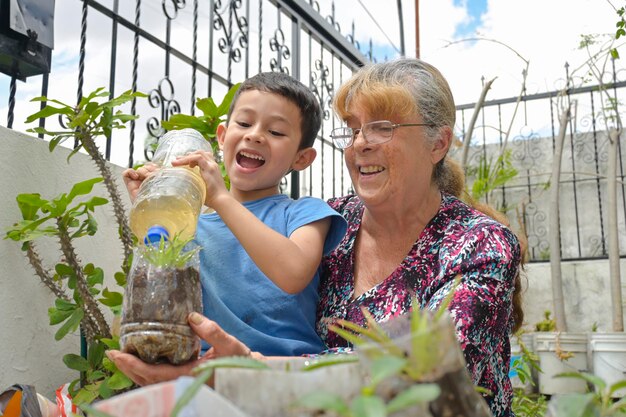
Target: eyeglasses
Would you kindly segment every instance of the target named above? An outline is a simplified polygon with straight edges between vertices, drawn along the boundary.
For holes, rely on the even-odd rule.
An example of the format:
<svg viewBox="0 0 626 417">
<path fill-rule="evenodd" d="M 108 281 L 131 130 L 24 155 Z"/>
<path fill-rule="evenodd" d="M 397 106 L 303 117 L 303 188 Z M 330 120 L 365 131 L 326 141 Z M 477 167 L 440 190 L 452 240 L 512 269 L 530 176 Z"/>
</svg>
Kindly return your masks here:
<svg viewBox="0 0 626 417">
<path fill-rule="evenodd" d="M 381 144 L 389 141 L 393 138 L 393 134 L 396 128 L 408 126 L 423 126 L 434 127 L 434 124 L 420 123 L 416 123 L 396 124 L 389 121 L 376 121 L 367 123 L 356 129 L 345 127 L 336 128 L 332 130 L 330 136 L 337 148 L 341 149 L 345 149 L 351 146 L 359 132 L 368 143 L 373 144 Z"/>
</svg>

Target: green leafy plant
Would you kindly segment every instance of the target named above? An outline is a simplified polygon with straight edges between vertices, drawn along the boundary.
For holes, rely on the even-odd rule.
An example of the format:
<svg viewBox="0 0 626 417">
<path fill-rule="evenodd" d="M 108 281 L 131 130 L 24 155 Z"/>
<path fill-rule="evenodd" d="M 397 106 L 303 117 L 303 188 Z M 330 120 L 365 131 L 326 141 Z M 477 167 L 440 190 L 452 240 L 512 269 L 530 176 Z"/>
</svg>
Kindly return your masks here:
<svg viewBox="0 0 626 417">
<path fill-rule="evenodd" d="M 361 389 L 359 395 L 348 401 L 333 393 L 325 392 L 315 392 L 300 399 L 295 405 L 309 409 L 331 411 L 341 416 L 383 416 L 435 400 L 442 391 L 438 384 L 423 382 L 432 379 L 441 363 L 442 358 L 442 342 L 446 337 L 437 330 L 442 322 L 460 279 L 456 278 L 453 289 L 434 312 L 422 311 L 415 300 L 409 318 L 408 343 L 391 337 L 383 327 L 377 323 L 367 311 L 363 310 L 366 322 L 365 327 L 342 319 L 329 328 L 354 345 L 359 355 L 365 357 L 369 376 L 368 382 Z M 384 382 L 393 379 L 403 381 L 401 388 L 389 396 L 389 389 L 381 389 Z M 338 360 L 332 357 L 327 363 L 344 363 L 352 359 L 347 358 Z M 313 367 L 323 366 L 325 362 L 320 362 Z M 450 338 L 456 342 L 454 334 Z"/>
<path fill-rule="evenodd" d="M 544 318 L 540 321 L 535 324 L 535 330 L 541 332 L 552 332 L 556 331 L 556 324 L 555 320 L 551 316 L 551 311 L 547 310 L 544 313 Z"/>
<path fill-rule="evenodd" d="M 396 356 L 381 356 L 371 361 L 368 383 L 361 387 L 360 393 L 348 402 L 336 394 L 325 391 L 319 391 L 309 394 L 298 400 L 294 406 L 307 409 L 332 411 L 340 416 L 352 417 L 369 416 L 385 416 L 408 408 L 415 405 L 427 403 L 437 398 L 441 391 L 437 384 L 423 383 L 410 385 L 387 401 L 381 396 L 377 394 L 377 387 L 386 380 L 400 375 L 407 364 L 406 360 Z M 332 364 L 344 363 L 351 361 L 339 360 Z M 322 365 L 318 364 L 316 368 Z"/>
<path fill-rule="evenodd" d="M 143 252 L 144 258 L 151 264 L 157 267 L 164 267 L 183 268 L 192 257 L 201 250 L 199 246 L 191 248 L 188 245 L 193 241 L 193 237 L 186 239 L 182 239 L 177 235 L 167 241 L 162 238 L 158 244 L 147 245 Z"/>
<path fill-rule="evenodd" d="M 38 126 L 28 131 L 50 136 L 49 148 L 51 152 L 68 139 L 73 138 L 76 145 L 68 156 L 68 160 L 82 149 L 90 156 L 101 176 L 74 184 L 69 193 L 63 193 L 49 200 L 36 193 L 20 194 L 15 198 L 23 218 L 7 230 L 5 238 L 22 243 L 22 249 L 38 277 L 56 296 L 55 305 L 48 310 L 50 325 L 60 325 L 54 337 L 59 341 L 69 333 L 80 329 L 87 342 L 85 357 L 74 354 L 66 354 L 63 359 L 67 367 L 81 372 L 81 377 L 71 383 L 69 389 L 75 403 L 88 403 L 97 398 L 108 398 L 116 392 L 129 388 L 133 384 L 103 355 L 106 348 L 118 348 L 118 342 L 105 318 L 103 310 L 110 309 L 114 315 L 120 315 L 123 293 L 104 287 L 104 271 L 92 263 L 85 263 L 80 260 L 75 249 L 76 239 L 97 234 L 98 227 L 94 214 L 96 207 L 112 204 L 124 255 L 121 270 L 113 274 L 117 285 L 124 287 L 132 255 L 133 238 L 129 228 L 121 195 L 110 169 L 95 143 L 98 136 L 110 136 L 113 130 L 124 128 L 125 123 L 138 117 L 115 111 L 115 107 L 144 96 L 142 93 L 127 91 L 115 98 L 109 99 L 109 93 L 100 88 L 85 96 L 75 107 L 46 97 L 38 97 L 32 100 L 47 103 L 42 109 L 27 118 L 27 123 L 54 116 L 61 116 L 62 129 L 53 131 Z M 36 242 L 45 237 L 51 237 L 59 241 L 60 259 L 51 270 L 46 269 Z M 102 182 L 110 199 L 90 195 L 95 185 Z"/>
<path fill-rule="evenodd" d="M 469 166 L 467 172 L 469 176 L 474 176 L 475 178 L 471 186 L 471 190 L 470 194 L 474 200 L 479 200 L 491 194 L 496 189 L 503 186 L 517 176 L 518 172 L 512 163 L 512 151 L 507 149 L 493 161 L 493 158 L 489 159 L 483 156 L 480 157 L 477 167 Z"/>
<path fill-rule="evenodd" d="M 616 392 L 626 389 L 626 380 L 622 380 L 609 385 L 602 378 L 586 372 L 569 372 L 556 375 L 557 377 L 574 378 L 586 381 L 591 388 L 591 391 L 586 393 L 572 393 L 559 396 L 552 400 L 551 408 L 555 417 L 622 417 L 626 416 L 626 396 L 615 401 Z"/>
<path fill-rule="evenodd" d="M 219 124 L 225 121 L 225 117 L 228 113 L 233 98 L 240 86 L 240 82 L 231 87 L 218 106 L 211 97 L 196 99 L 196 106 L 203 114 L 200 116 L 194 116 L 182 114 L 177 114 L 170 116 L 169 120 L 162 122 L 162 126 L 168 130 L 177 130 L 187 128 L 193 128 L 203 135 L 205 139 L 209 141 L 212 147 L 214 156 L 220 167 L 222 175 L 227 187 L 230 188 L 230 182 L 223 163 L 219 157 L 219 146 L 215 137 L 217 128 Z"/>
<path fill-rule="evenodd" d="M 512 403 L 512 409 L 516 417 L 543 417 L 546 411 L 548 399 L 545 395 L 531 392 L 527 392 L 525 388 L 514 388 L 514 393 Z M 535 383 L 532 377 L 533 372 L 541 373 L 542 371 L 539 365 L 539 357 L 526 346 L 522 341 L 519 334 L 516 335 L 521 352 L 520 357 L 513 360 L 512 369 L 516 374 L 522 384 L 534 386 Z"/>
</svg>

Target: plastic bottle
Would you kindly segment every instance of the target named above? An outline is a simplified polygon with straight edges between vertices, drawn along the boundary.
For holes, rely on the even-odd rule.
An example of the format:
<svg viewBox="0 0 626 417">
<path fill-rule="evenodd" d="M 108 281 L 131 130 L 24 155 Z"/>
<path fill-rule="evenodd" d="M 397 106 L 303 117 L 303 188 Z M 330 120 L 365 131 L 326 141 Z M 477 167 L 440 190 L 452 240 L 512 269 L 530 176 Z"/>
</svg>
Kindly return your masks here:
<svg viewBox="0 0 626 417">
<path fill-rule="evenodd" d="M 183 239 L 192 238 L 195 233 L 197 220 L 202 208 L 206 193 L 205 183 L 200 175 L 198 167 L 191 169 L 187 167 L 172 167 L 171 162 L 178 157 L 197 150 L 211 151 L 211 146 L 200 133 L 193 129 L 171 130 L 163 136 L 155 152 L 152 162 L 160 166 L 159 170 L 142 183 L 130 213 L 130 227 L 139 240 L 147 244 L 151 242 L 159 242 L 163 237 L 166 241 L 176 235 Z"/>
<path fill-rule="evenodd" d="M 154 261 L 161 252 L 161 246 L 143 245 L 135 248 L 132 266 L 128 276 L 125 292 L 120 331 L 120 351 L 137 355 L 144 361 L 150 363 L 168 362 L 172 364 L 181 364 L 196 358 L 200 350 L 200 338 L 191 330 L 186 317 L 192 312 L 202 312 L 202 294 L 199 269 L 199 259 L 197 250 L 185 258 L 182 264 L 161 265 Z"/>
</svg>

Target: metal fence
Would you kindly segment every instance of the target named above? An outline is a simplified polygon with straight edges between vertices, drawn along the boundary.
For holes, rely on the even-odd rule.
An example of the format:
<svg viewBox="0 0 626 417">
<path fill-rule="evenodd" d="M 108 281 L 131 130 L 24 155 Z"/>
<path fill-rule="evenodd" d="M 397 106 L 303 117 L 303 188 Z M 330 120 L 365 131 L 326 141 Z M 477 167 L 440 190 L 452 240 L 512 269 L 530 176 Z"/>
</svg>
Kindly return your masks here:
<svg viewBox="0 0 626 417">
<path fill-rule="evenodd" d="M 16 77 L 10 80 L 7 127 L 16 128 L 13 123 L 38 110 L 25 105 L 31 97 L 41 95 L 71 103 L 99 87 L 104 87 L 113 97 L 128 89 L 148 94 L 148 100 L 134 100 L 127 112 L 141 117 L 128 130 L 116 132 L 99 144 L 107 159 L 119 165 L 131 166 L 150 157 L 144 145 L 163 135 L 161 122 L 176 113 L 194 114 L 197 97 L 213 97 L 217 104 L 233 84 L 261 71 L 279 71 L 288 73 L 308 85 L 317 97 L 324 111 L 324 121 L 316 146 L 319 155 L 313 166 L 303 174 L 290 176 L 282 185 L 283 189 L 295 196 L 306 194 L 326 196 L 344 193 L 349 185 L 343 179 L 341 158 L 327 139 L 327 133 L 335 124 L 330 106 L 333 89 L 373 56 L 371 42 L 368 51 L 362 52 L 352 33 L 345 35 L 341 33 L 332 8 L 331 13 L 324 18 L 316 1 L 312 0 L 205 0 L 166 0 L 156 1 L 83 0 L 57 2 L 54 21 L 56 40 L 52 72 L 41 76 L 41 83 L 30 80 L 22 91 L 18 90 Z M 337 183 L 332 179 L 336 176 L 342 179 Z M 35 90 L 36 83 L 42 87 L 39 91 Z M 56 121 L 41 121 L 50 124 Z"/>
<path fill-rule="evenodd" d="M 527 233 L 531 261 L 546 261 L 549 257 L 549 199 L 550 179 L 554 158 L 555 140 L 559 131 L 559 115 L 563 104 L 572 104 L 572 117 L 566 125 L 565 146 L 561 162 L 561 176 L 559 185 L 561 255 L 563 260 L 581 260 L 607 257 L 608 226 L 606 200 L 607 190 L 608 128 L 616 125 L 616 115 L 624 120 L 626 84 L 623 71 L 616 70 L 614 66 L 605 73 L 602 85 L 588 85 L 588 78 L 578 78 L 568 73 L 566 64 L 563 79 L 556 82 L 563 87 L 554 91 L 486 102 L 478 115 L 478 125 L 472 136 L 472 144 L 468 164 L 470 172 L 480 166 L 509 163 L 518 173 L 501 185 L 492 177 L 492 189 L 481 199 L 506 212 L 513 225 Z M 618 223 L 620 254 L 626 257 L 626 196 L 624 178 L 626 160 L 623 132 L 619 138 L 617 159 L 618 203 Z M 458 105 L 457 122 L 458 136 L 463 137 L 467 129 L 475 104 Z M 504 160 L 497 161 L 504 146 L 507 150 Z M 458 149 L 451 153 L 459 159 L 462 152 Z M 478 177 L 474 173 L 467 181 L 471 183 Z"/>
<path fill-rule="evenodd" d="M 343 163 L 343 156 L 328 139 L 328 133 L 338 122 L 332 113 L 330 105 L 334 90 L 361 65 L 373 58 L 371 41 L 368 51 L 362 52 L 354 36 L 354 26 L 349 34 L 341 34 L 333 12 L 321 13 L 315 0 L 254 0 L 204 1 L 166 0 L 156 1 L 82 0 L 72 2 L 66 0 L 57 3 L 55 21 L 57 37 L 52 72 L 32 79 L 18 90 L 15 77 L 9 82 L 7 126 L 24 130 L 13 125 L 38 109 L 38 103 L 28 103 L 28 98 L 43 95 L 72 102 L 98 87 L 105 87 L 112 97 L 128 89 L 149 93 L 149 99 L 133 102 L 127 110 L 142 117 L 126 130 L 116 132 L 99 143 L 107 158 L 118 165 L 130 166 L 149 157 L 144 145 L 163 134 L 161 123 L 175 113 L 194 114 L 196 98 L 210 96 L 218 102 L 231 85 L 261 71 L 285 71 L 299 79 L 316 94 L 324 111 L 325 120 L 316 142 L 318 157 L 310 168 L 285 180 L 281 187 L 293 196 L 306 195 L 328 198 L 350 192 L 350 180 Z M 531 261 L 545 260 L 548 253 L 548 178 L 553 158 L 553 142 L 558 129 L 557 101 L 563 98 L 575 103 L 576 116 L 568 126 L 568 149 L 563 158 L 561 234 L 563 260 L 607 257 L 606 186 L 607 137 L 601 110 L 606 106 L 596 86 L 577 87 L 572 85 L 561 95 L 562 90 L 486 102 L 479 115 L 479 125 L 473 133 L 469 167 L 494 159 L 508 140 L 509 162 L 519 171 L 516 176 L 487 195 L 485 200 L 507 212 L 513 224 L 528 233 Z M 621 254 L 626 256 L 626 200 L 623 180 L 625 156 L 619 147 L 619 222 Z M 621 115 L 625 83 L 614 69 L 612 80 L 603 86 L 610 90 Z M 475 104 L 458 105 L 457 125 L 458 137 L 464 135 Z"/>
</svg>

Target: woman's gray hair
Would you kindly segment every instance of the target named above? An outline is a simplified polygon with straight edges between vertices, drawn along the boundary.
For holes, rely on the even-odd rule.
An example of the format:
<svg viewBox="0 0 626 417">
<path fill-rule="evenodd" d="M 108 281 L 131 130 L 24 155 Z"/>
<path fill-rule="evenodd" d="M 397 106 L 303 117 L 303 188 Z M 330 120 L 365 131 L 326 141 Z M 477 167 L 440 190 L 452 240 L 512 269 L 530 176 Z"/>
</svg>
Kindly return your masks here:
<svg viewBox="0 0 626 417">
<path fill-rule="evenodd" d="M 447 126 L 454 128 L 456 117 L 456 110 L 453 96 L 448 83 L 438 69 L 422 60 L 403 58 L 372 65 L 370 70 L 375 78 L 382 82 L 389 84 L 399 83 L 405 86 L 412 96 L 418 112 L 423 119 L 424 123 L 432 124 L 438 127 Z"/>
</svg>

